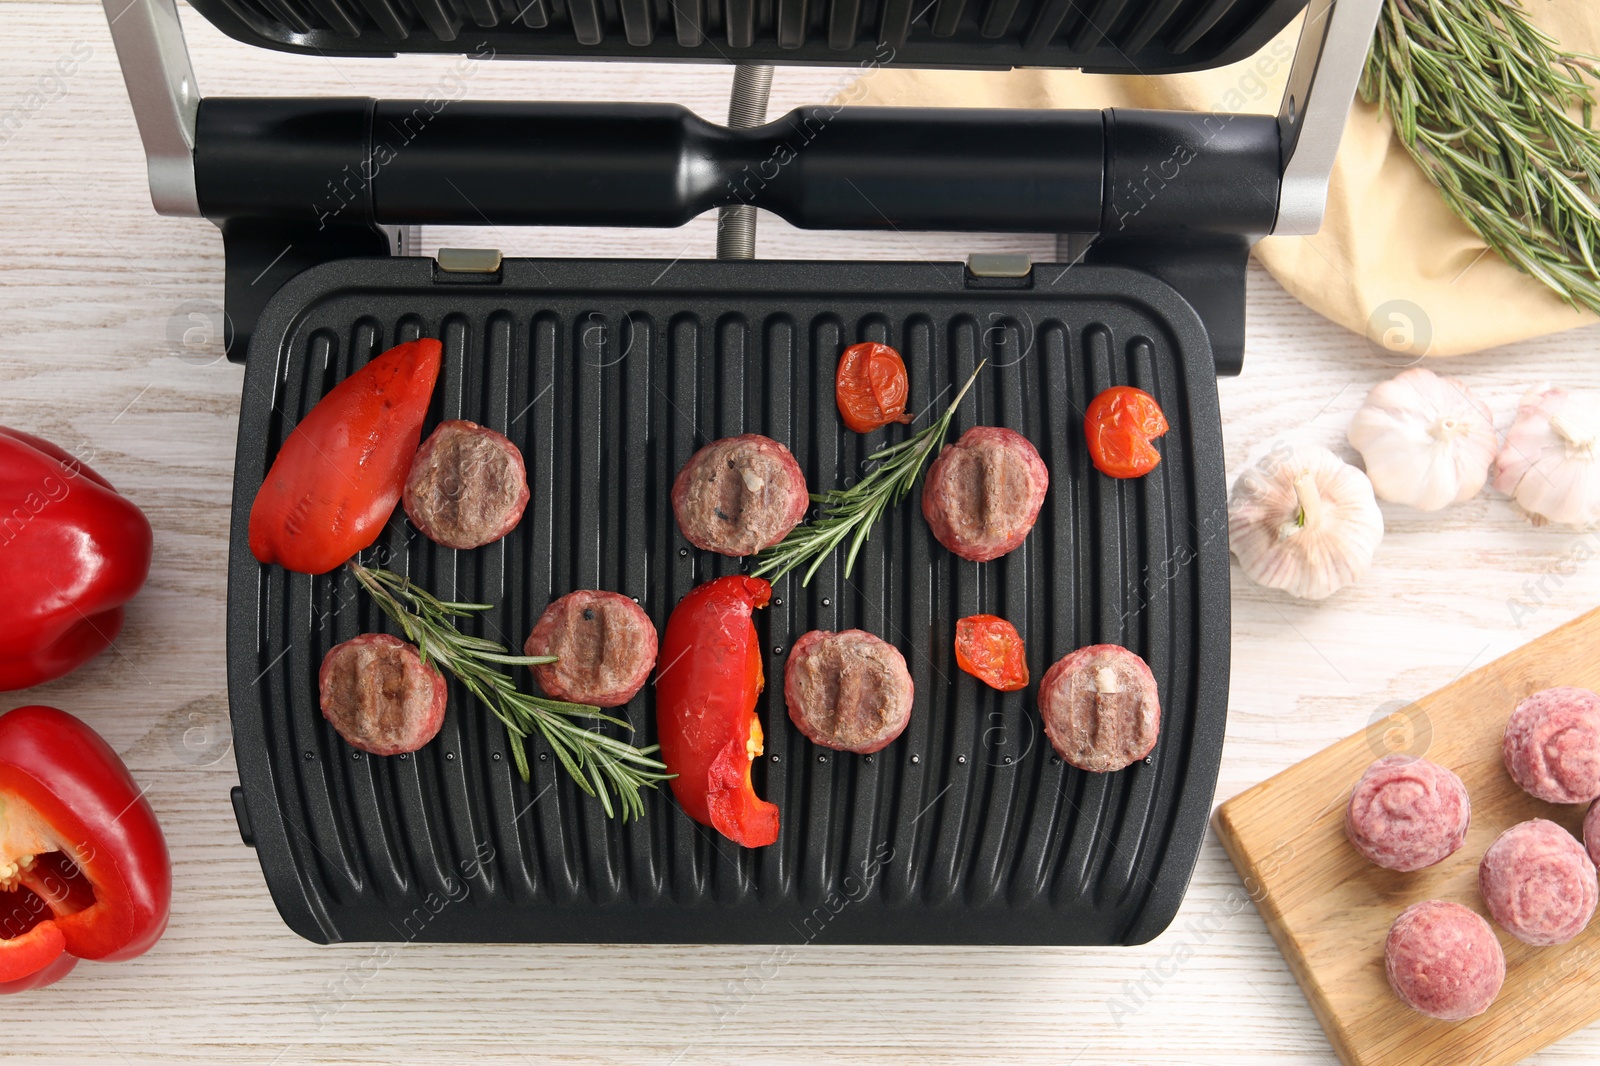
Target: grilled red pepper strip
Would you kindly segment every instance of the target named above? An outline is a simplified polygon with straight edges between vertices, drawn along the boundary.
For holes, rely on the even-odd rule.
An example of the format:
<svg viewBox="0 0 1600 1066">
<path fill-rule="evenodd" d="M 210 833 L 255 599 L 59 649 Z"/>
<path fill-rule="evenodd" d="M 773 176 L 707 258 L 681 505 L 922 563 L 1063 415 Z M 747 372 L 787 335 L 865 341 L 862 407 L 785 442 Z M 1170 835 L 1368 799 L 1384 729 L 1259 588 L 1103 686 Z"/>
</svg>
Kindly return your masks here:
<svg viewBox="0 0 1600 1066">
<path fill-rule="evenodd" d="M 421 430 L 440 367 L 442 346 L 437 339 L 419 339 L 386 351 L 331 389 L 298 424 L 281 447 L 253 503 L 247 535 L 252 553 L 262 563 L 276 562 L 293 571 L 315 575 L 333 570 L 376 540 L 400 499 L 405 478 L 420 443 Z"/>
<path fill-rule="evenodd" d="M 751 778 L 751 763 L 762 752 L 763 732 L 754 708 L 764 684 L 761 653 L 752 619 L 752 609 L 768 605 L 772 588 L 766 579 L 735 575 L 709 581 L 688 592 L 668 620 L 658 660 L 661 665 L 656 683 L 657 723 L 662 757 L 673 777 L 670 787 L 688 816 L 711 827 L 742 847 L 762 847 L 776 842 L 779 826 L 778 807 L 756 796 Z"/>
<path fill-rule="evenodd" d="M 91 469 L 55 445 L 25 433 L 0 427 L 0 691 L 25 688 L 64 676 L 110 645 L 124 623 L 124 604 L 138 592 L 149 573 L 152 551 L 152 529 L 140 510 Z"/>
<path fill-rule="evenodd" d="M 67 959 L 124 960 L 141 954 L 158 940 L 167 924 L 171 893 L 170 857 L 156 816 L 119 757 L 93 730 L 73 716 L 51 707 L 27 706 L 0 716 L 0 890 L 0 993 L 51 984 L 73 967 Z"/>
</svg>

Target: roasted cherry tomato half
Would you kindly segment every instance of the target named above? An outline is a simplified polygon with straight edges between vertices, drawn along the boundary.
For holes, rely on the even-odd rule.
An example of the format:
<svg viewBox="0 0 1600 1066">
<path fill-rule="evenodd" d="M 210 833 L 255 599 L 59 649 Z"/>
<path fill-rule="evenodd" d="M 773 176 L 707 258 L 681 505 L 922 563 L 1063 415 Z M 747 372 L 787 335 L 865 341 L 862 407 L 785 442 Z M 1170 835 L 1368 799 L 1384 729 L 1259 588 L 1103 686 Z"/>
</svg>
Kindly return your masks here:
<svg viewBox="0 0 1600 1066">
<path fill-rule="evenodd" d="M 1015 691 L 1025 688 L 1029 681 L 1024 642 L 1011 622 L 997 616 L 984 614 L 961 618 L 956 625 L 955 648 L 957 665 L 963 670 L 999 691 Z"/>
<path fill-rule="evenodd" d="M 1091 458 L 1096 468 L 1108 476 L 1119 478 L 1134 478 L 1146 474 L 1159 464 L 1161 457 L 1151 442 L 1165 434 L 1169 427 L 1158 403 L 1150 394 L 1130 386 L 1115 386 L 1100 393 L 1090 404 L 1085 415 L 1085 432 Z"/>
<path fill-rule="evenodd" d="M 908 394 L 907 372 L 900 354 L 893 347 L 873 342 L 863 342 L 848 347 L 841 355 L 836 376 L 836 399 L 841 416 L 848 427 L 856 432 L 867 433 L 893 422 L 910 423 L 913 418 L 904 412 Z"/>
</svg>

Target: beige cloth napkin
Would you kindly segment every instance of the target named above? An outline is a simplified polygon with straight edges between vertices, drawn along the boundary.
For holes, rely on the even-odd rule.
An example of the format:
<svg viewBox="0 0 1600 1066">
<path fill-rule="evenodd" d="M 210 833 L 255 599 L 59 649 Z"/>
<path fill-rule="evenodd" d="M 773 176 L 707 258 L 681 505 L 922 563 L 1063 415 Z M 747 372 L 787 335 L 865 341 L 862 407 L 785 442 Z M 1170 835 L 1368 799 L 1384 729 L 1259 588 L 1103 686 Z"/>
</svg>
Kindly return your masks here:
<svg viewBox="0 0 1600 1066">
<path fill-rule="evenodd" d="M 1290 293 L 1328 318 L 1383 345 L 1403 363 L 1420 354 L 1453 356 L 1596 322 L 1596 316 L 1570 307 L 1538 282 L 1507 264 L 1449 212 L 1436 190 L 1410 160 L 1384 116 L 1358 99 L 1352 108 L 1332 177 L 1324 225 L 1315 237 L 1268 237 L 1255 248 L 1258 258 Z M 1088 75 L 1071 71 L 941 71 L 881 68 L 869 72 L 842 96 L 852 104 L 1077 108 L 1128 107 L 1276 113 L 1299 32 L 1298 19 L 1251 58 L 1223 68 L 1192 74 L 1138 77 Z M 1600 8 L 1590 0 L 1524 0 L 1531 18 L 1572 52 L 1600 53 Z"/>
</svg>

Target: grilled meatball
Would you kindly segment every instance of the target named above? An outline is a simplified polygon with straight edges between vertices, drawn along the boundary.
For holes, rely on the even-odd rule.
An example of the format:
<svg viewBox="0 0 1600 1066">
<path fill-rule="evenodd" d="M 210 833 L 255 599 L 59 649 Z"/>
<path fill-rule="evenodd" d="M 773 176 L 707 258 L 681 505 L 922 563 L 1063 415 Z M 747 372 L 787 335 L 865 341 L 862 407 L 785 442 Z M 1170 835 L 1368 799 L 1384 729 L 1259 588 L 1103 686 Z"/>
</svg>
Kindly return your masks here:
<svg viewBox="0 0 1600 1066">
<path fill-rule="evenodd" d="M 1507 828 L 1485 852 L 1479 867 L 1479 890 L 1493 918 L 1507 931 L 1524 942 L 1537 946 L 1563 944 L 1582 932 L 1594 914 L 1600 892 L 1596 868 L 1581 844 L 1558 824 L 1542 819 L 1532 819 Z"/>
<path fill-rule="evenodd" d="M 520 451 L 508 438 L 493 430 L 463 419 L 443 421 L 419 447 L 406 479 L 402 500 L 407 517 L 430 539 L 446 547 L 468 550 L 500 540 L 518 524 L 530 496 L 525 466 Z"/>
<path fill-rule="evenodd" d="M 903 656 L 896 647 L 865 631 L 853 629 L 838 632 L 810 631 L 795 642 L 785 668 L 785 695 L 790 718 L 803 734 L 818 745 L 865 755 L 879 750 L 897 738 L 910 720 L 915 689 Z"/>
<path fill-rule="evenodd" d="M 1345 822 L 1347 836 L 1360 854 L 1381 867 L 1404 872 L 1419 870 L 1442 861 L 1463 844 L 1472 814 L 1467 791 L 1457 774 L 1433 762 L 1403 754 L 1392 754 L 1375 761 L 1356 784 L 1347 808 Z"/>
<path fill-rule="evenodd" d="M 1516 783 L 1536 798 L 1555 804 L 1584 803 L 1600 798 L 1600 697 L 1590 690 L 1574 687 L 1555 687 L 1536 692 L 1518 703 L 1505 728 L 1502 751 L 1505 766 Z"/>
<path fill-rule="evenodd" d="M 1385 969 L 1390 986 L 1404 1004 L 1428 1016 L 1448 1021 L 1461 1021 L 1486 1012 L 1500 990 L 1505 977 L 1505 957 L 1493 930 L 1480 915 L 1458 903 L 1429 899 L 1405 909 L 1393 923 L 1385 942 Z"/>
<path fill-rule="evenodd" d="M 643 609 L 628 597 L 612 592 L 581 589 L 564 595 L 547 606 L 524 644 L 525 656 L 557 655 L 558 662 L 531 667 L 543 691 L 552 698 L 613 708 L 631 700 L 644 685 L 657 659 L 658 642 L 655 627 Z"/>
<path fill-rule="evenodd" d="M 979 562 L 991 561 L 1019 547 L 1034 525 L 1049 484 L 1049 472 L 1034 446 L 1020 434 L 1003 427 L 976 427 L 967 431 L 955 444 L 946 446 L 928 469 L 922 496 L 922 509 L 935 537 L 949 550 L 966 559 Z"/>
<path fill-rule="evenodd" d="M 375 755 L 391 755 L 416 751 L 433 739 L 441 728 L 446 706 L 447 686 L 442 674 L 432 665 L 423 663 L 416 647 L 393 636 L 378 633 L 360 635 L 329 650 L 321 665 L 318 680 L 322 714 L 351 746 Z"/>
<path fill-rule="evenodd" d="M 1047 736 L 1061 757 L 1074 767 L 1093 772 L 1113 772 L 1146 757 L 1156 744 L 1160 723 L 1160 710 L 1155 679 L 1143 659 L 1121 646 L 1107 644 L 1084 647 L 1060 659 L 1046 672 L 1039 689 L 1039 705 Z"/>
<path fill-rule="evenodd" d="M 730 556 L 746 556 L 776 544 L 801 521 L 809 502 L 806 480 L 795 458 L 784 445 L 760 434 L 747 434 L 713 441 L 695 453 L 677 476 L 672 489 L 672 503 L 682 535 L 697 547 Z"/>
</svg>

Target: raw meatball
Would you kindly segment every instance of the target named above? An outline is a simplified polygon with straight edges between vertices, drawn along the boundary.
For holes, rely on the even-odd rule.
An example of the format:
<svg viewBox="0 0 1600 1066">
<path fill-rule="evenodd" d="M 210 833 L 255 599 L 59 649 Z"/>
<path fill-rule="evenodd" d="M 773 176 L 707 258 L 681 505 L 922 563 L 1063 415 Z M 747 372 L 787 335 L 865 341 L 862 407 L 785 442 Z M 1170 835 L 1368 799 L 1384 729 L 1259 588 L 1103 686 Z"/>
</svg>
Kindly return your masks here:
<svg viewBox="0 0 1600 1066">
<path fill-rule="evenodd" d="M 559 655 L 557 663 L 531 667 L 543 691 L 552 698 L 607 707 L 619 706 L 631 700 L 644 685 L 657 659 L 658 643 L 656 630 L 646 612 L 629 597 L 608 591 L 582 590 L 566 594 L 547 606 L 524 644 L 524 655 Z"/>
<path fill-rule="evenodd" d="M 1493 918 L 1513 936 L 1537 947 L 1566 943 L 1584 930 L 1594 912 L 1600 891 L 1595 865 L 1575 838 L 1557 824 L 1540 818 L 1517 824 L 1504 832 L 1485 852 L 1479 868 L 1479 889 Z"/>
<path fill-rule="evenodd" d="M 1507 722 L 1502 749 L 1505 766 L 1516 783 L 1536 798 L 1552 803 L 1585 803 L 1600 798 L 1600 696 L 1584 688 L 1557 687 L 1536 692 L 1520 702 Z"/>
<path fill-rule="evenodd" d="M 319 691 L 322 714 L 351 746 L 372 754 L 384 756 L 416 751 L 432 740 L 441 728 L 447 702 L 447 685 L 438 668 L 423 663 L 416 647 L 388 634 L 363 634 L 336 646 L 326 654 L 319 671 Z"/>
<path fill-rule="evenodd" d="M 1375 761 L 1356 784 L 1346 811 L 1345 828 L 1352 845 L 1371 862 L 1389 869 L 1408 872 L 1434 865 L 1456 851 L 1463 844 L 1470 821 L 1470 803 L 1466 789 L 1456 773 L 1428 760 L 1395 753 Z"/>
<path fill-rule="evenodd" d="M 896 647 L 865 631 L 854 629 L 837 632 L 810 631 L 795 642 L 785 669 L 785 695 L 790 718 L 803 734 L 818 745 L 865 755 L 880 750 L 899 736 L 909 721 L 913 705 L 914 687 L 903 656 Z"/>
<path fill-rule="evenodd" d="M 1385 966 L 1389 984 L 1400 1000 L 1413 1009 L 1440 1020 L 1461 1021 L 1482 1014 L 1494 1000 L 1506 978 L 1504 953 L 1491 927 L 1481 916 L 1461 904 L 1432 899 L 1415 904 L 1402 912 L 1392 925 L 1385 943 Z"/>
<path fill-rule="evenodd" d="M 1039 706 L 1047 736 L 1060 756 L 1074 767 L 1093 772 L 1114 772 L 1148 756 L 1159 734 L 1160 712 L 1156 683 L 1146 663 L 1133 652 L 1116 645 L 1104 644 L 1082 648 L 1058 660 L 1045 674 L 1039 688 Z"/>
<path fill-rule="evenodd" d="M 967 431 L 954 445 L 946 446 L 928 469 L 922 496 L 922 511 L 936 539 L 949 550 L 966 559 L 979 562 L 991 561 L 1017 548 L 1033 527 L 1049 485 L 1049 471 L 1033 445 L 1021 435 L 1006 428 L 976 427 Z"/>
<path fill-rule="evenodd" d="M 1582 830 L 1586 850 L 1592 861 L 1600 867 L 1600 799 L 1590 807 L 1583 823 Z"/>
<path fill-rule="evenodd" d="M 746 556 L 778 543 L 802 520 L 809 502 L 807 483 L 795 458 L 783 444 L 762 435 L 748 434 L 714 441 L 695 453 L 677 476 L 672 489 L 672 503 L 682 535 L 697 547 L 730 556 Z"/>
<path fill-rule="evenodd" d="M 518 524 L 531 494 L 521 453 L 509 439 L 497 432 L 463 419 L 443 421 L 419 447 L 408 474 L 402 497 L 403 508 L 414 525 L 430 539 L 448 548 L 465 549 L 477 548 L 503 538 Z"/>
</svg>

